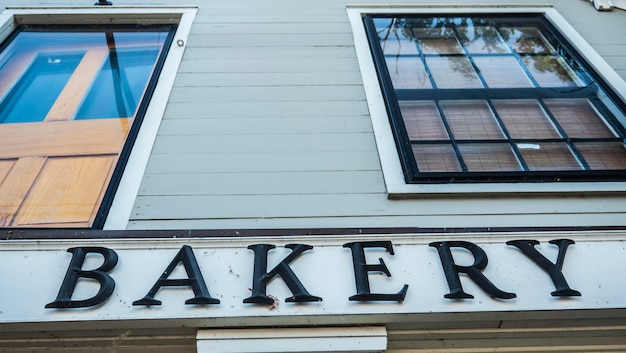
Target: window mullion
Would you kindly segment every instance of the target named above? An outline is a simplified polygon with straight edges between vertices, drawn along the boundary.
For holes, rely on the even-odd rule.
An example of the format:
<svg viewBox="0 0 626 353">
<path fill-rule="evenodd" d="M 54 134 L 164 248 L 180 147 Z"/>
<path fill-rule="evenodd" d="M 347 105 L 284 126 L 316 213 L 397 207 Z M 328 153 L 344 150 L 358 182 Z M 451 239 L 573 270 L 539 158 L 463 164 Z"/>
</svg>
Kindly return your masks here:
<svg viewBox="0 0 626 353">
<path fill-rule="evenodd" d="M 435 105 L 440 116 L 449 138 L 450 143 L 451 143 L 456 156 L 463 173 L 469 172 L 466 164 L 464 161 L 457 142 L 456 140 L 442 108 L 439 101 L 435 101 Z"/>
<path fill-rule="evenodd" d="M 505 43 L 512 54 L 512 55 L 520 66 L 526 75 L 528 79 L 532 82 L 533 86 L 534 87 L 539 88 L 540 86 L 521 59 L 520 54 L 515 51 L 515 50 L 507 40 L 503 40 L 504 44 Z M 496 29 L 499 35 L 503 38 L 505 38 L 500 29 L 499 26 L 494 26 Z"/>
<path fill-rule="evenodd" d="M 591 169 L 588 164 L 575 146 L 563 127 L 560 124 L 556 118 L 548 108 L 543 99 L 538 99 L 539 104 L 544 112 L 548 117 L 557 130 L 572 152 L 579 163 L 580 163 L 584 170 L 589 170 Z"/>
<path fill-rule="evenodd" d="M 521 166 L 524 171 L 529 171 L 529 169 L 514 141 L 505 125 L 497 111 L 493 105 L 491 100 L 488 98 L 487 103 L 496 121 L 506 138 L 508 143 L 512 149 L 513 152 Z"/>
<path fill-rule="evenodd" d="M 458 42 L 462 49 L 465 56 L 469 61 L 472 67 L 476 73 L 479 80 L 480 81 L 483 88 L 488 88 L 488 87 L 487 83 L 482 74 L 480 70 L 476 64 L 473 59 L 473 57 L 463 43 L 459 34 L 456 28 L 456 26 L 452 26 L 452 29 L 455 36 Z"/>
</svg>

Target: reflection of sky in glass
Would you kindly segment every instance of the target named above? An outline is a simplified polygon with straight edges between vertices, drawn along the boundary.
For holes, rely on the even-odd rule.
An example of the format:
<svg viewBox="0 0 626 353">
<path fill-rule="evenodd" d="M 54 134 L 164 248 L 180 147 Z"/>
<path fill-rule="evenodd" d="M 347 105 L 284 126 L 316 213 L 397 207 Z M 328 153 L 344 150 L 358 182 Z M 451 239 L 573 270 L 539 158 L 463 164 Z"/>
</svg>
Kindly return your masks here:
<svg viewBox="0 0 626 353">
<path fill-rule="evenodd" d="M 119 64 L 119 70 L 112 69 L 110 60 L 107 60 L 89 93 L 85 99 L 75 119 L 122 117 L 133 117 L 149 79 L 158 54 L 158 47 L 154 50 L 130 51 L 121 51 L 117 53 Z"/>
<path fill-rule="evenodd" d="M 466 49 L 471 53 L 479 53 L 483 54 L 498 53 L 509 53 L 510 51 L 508 47 L 498 32 L 495 26 L 464 26 L 456 28 Z"/>
<path fill-rule="evenodd" d="M 537 28 L 531 27 L 501 27 L 500 29 L 503 34 L 507 38 L 510 45 L 514 48 L 515 52 L 525 54 L 550 54 L 555 52 L 554 48 L 549 43 Z"/>
<path fill-rule="evenodd" d="M 395 57 L 385 57 L 388 69 L 394 88 L 398 89 L 409 88 L 416 88 L 421 89 L 428 88 L 432 88 L 431 84 L 423 64 L 421 60 L 417 60 L 411 57 L 393 56 Z"/>
<path fill-rule="evenodd" d="M 381 45 L 384 55 L 417 55 L 418 53 L 417 48 L 414 41 L 409 40 L 405 39 L 401 39 L 396 36 L 389 36 L 389 37 L 381 41 Z"/>
<path fill-rule="evenodd" d="M 425 38 L 418 41 L 421 49 L 424 54 L 438 54 L 442 55 L 449 54 L 463 54 L 463 49 L 455 38 L 449 39 L 429 38 Z"/>
<path fill-rule="evenodd" d="M 501 88 L 532 87 L 536 84 L 542 87 L 580 87 L 585 85 L 576 72 L 561 56 L 555 56 L 556 51 L 537 27 L 527 27 L 497 26 L 485 19 L 459 17 L 461 18 L 374 18 L 384 55 L 395 56 L 397 60 L 386 59 L 388 67 L 396 88 L 429 88 L 424 79 L 430 72 L 438 88 L 481 88 L 479 74 L 489 88 Z M 407 60 L 414 60 L 414 64 L 410 65 Z M 411 66 L 416 72 L 407 71 Z M 411 87 L 409 82 L 415 82 L 415 86 Z M 418 60 L 427 63 L 425 67 Z M 405 60 L 403 56 L 412 57 Z M 547 52 L 551 55 L 540 55 Z M 463 57 L 471 58 L 471 62 Z M 406 74 L 407 78 L 399 77 Z"/>
<path fill-rule="evenodd" d="M 51 110 L 60 105 L 56 100 L 67 90 L 68 82 L 84 81 L 82 85 L 87 88 L 91 87 L 89 95 L 85 92 L 72 92 L 75 98 L 77 94 L 84 100 L 77 118 L 114 117 L 121 117 L 120 107 L 122 112 L 128 112 L 123 117 L 132 117 L 143 94 L 164 41 L 168 32 L 109 32 L 109 40 L 114 39 L 109 45 L 105 31 L 82 32 L 46 31 L 24 31 L 19 33 L 0 55 L 0 122 L 26 122 L 43 121 Z M 94 67 L 95 72 L 100 71 L 95 77 L 84 77 L 74 73 L 80 71 L 79 67 Z M 120 70 L 112 68 L 111 59 L 117 53 Z M 60 119 L 68 119 L 75 118 L 71 114 Z M 103 52 L 102 56 L 87 53 Z M 114 72 L 120 74 L 116 79 Z M 69 98 L 65 92 L 65 99 Z"/>
<path fill-rule="evenodd" d="M 83 53 L 66 55 L 54 55 L 50 56 L 43 54 L 37 55 L 26 71 L 0 103 L 0 123 L 32 122 L 43 121 L 75 69 L 78 65 Z"/>
<path fill-rule="evenodd" d="M 524 64 L 540 86 L 543 87 L 570 87 L 583 86 L 584 84 L 578 77 L 572 68 L 560 57 L 555 57 L 551 55 L 538 55 L 534 56 L 526 56 L 522 58 Z"/>
<path fill-rule="evenodd" d="M 509 87 L 513 88 L 526 87 L 533 87 L 532 83 L 529 79 L 516 59 L 511 56 L 486 56 L 484 57 L 475 57 L 474 61 L 480 71 L 482 76 L 489 88 L 505 88 Z"/>
<path fill-rule="evenodd" d="M 413 32 L 418 41 L 420 48 L 424 54 L 462 54 L 463 50 L 455 35 L 453 29 L 444 27 L 442 28 L 414 28 Z"/>
<path fill-rule="evenodd" d="M 416 55 L 418 54 L 414 39 L 407 35 L 407 33 L 400 27 L 392 25 L 392 19 L 384 18 L 378 18 L 374 20 L 377 33 L 378 34 L 383 52 L 387 55 Z"/>
<path fill-rule="evenodd" d="M 116 47 L 115 53 L 111 54 L 102 68 L 93 85 L 82 104 L 76 118 L 77 119 L 133 117 L 150 77 L 166 33 L 153 32 L 143 33 L 115 33 L 112 38 Z M 117 58 L 117 68 L 112 65 L 112 54 Z"/>
<path fill-rule="evenodd" d="M 448 56 L 443 57 L 428 57 L 426 61 L 430 71 L 438 88 L 482 88 L 482 85 L 472 65 L 466 57 Z"/>
</svg>

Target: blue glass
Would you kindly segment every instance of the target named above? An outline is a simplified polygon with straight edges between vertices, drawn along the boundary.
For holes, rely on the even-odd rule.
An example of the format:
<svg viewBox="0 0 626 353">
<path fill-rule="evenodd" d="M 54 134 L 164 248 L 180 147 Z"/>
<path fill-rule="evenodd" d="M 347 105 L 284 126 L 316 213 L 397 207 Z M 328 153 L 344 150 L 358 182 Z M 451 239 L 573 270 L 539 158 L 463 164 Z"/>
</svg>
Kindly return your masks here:
<svg viewBox="0 0 626 353">
<path fill-rule="evenodd" d="M 113 68 L 111 64 L 111 58 L 107 59 L 79 110 L 75 120 L 106 118 L 118 118 L 133 117 L 150 77 L 159 52 L 155 50 L 141 51 L 134 50 L 117 52 L 118 68 Z"/>
<path fill-rule="evenodd" d="M 5 96 L 0 103 L 0 123 L 18 123 L 43 121 L 62 90 L 83 57 L 83 53 L 60 55 L 49 55 L 41 54 L 37 55 L 26 71 Z"/>
<path fill-rule="evenodd" d="M 71 108 L 61 112 L 66 116 L 54 116 L 53 120 L 91 119 L 106 118 L 133 118 L 146 90 L 165 40 L 170 32 L 164 31 L 121 31 L 109 30 L 80 32 L 69 29 L 65 31 L 47 31 L 31 30 L 27 28 L 20 32 L 0 53 L 0 123 L 43 122 L 50 111 L 60 107 Z M 75 75 L 77 67 L 100 68 L 93 75 L 84 73 L 79 77 Z M 92 61 L 101 59 L 94 53 L 105 49 L 106 57 L 100 62 Z M 69 92 L 80 97 L 74 96 L 74 102 L 58 101 L 59 96 L 69 100 Z M 62 93 L 65 89 L 69 89 L 64 97 Z"/>
</svg>

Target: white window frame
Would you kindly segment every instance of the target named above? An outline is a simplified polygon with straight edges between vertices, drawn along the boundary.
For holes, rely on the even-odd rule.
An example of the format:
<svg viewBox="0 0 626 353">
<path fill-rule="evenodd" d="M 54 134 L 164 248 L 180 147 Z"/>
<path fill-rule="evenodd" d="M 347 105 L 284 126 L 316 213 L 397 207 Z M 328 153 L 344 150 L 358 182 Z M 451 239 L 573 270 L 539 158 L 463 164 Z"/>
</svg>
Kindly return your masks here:
<svg viewBox="0 0 626 353">
<path fill-rule="evenodd" d="M 626 192 L 626 182 L 596 182 L 496 183 L 422 184 L 410 184 L 406 183 L 384 101 L 363 22 L 363 17 L 368 14 L 462 14 L 475 13 L 490 14 L 527 13 L 542 14 L 563 35 L 567 38 L 572 46 L 590 64 L 622 101 L 626 102 L 626 82 L 608 64 L 551 5 L 532 6 L 498 5 L 478 5 L 474 6 L 436 5 L 398 6 L 388 5 L 374 6 L 348 5 L 347 11 L 352 28 L 356 50 L 383 174 L 389 198 L 393 199 L 441 194 L 463 194 L 542 193 L 611 192 Z"/>
<path fill-rule="evenodd" d="M 103 227 L 104 230 L 122 230 L 127 227 L 131 214 L 159 127 L 165 112 L 168 99 L 186 47 L 190 30 L 197 11 L 197 6 L 156 7 L 118 6 L 94 6 L 90 7 L 9 7 L 0 14 L 0 42 L 4 41 L 20 24 L 88 24 L 107 23 L 112 24 L 137 23 L 137 17 L 145 24 L 174 24 L 178 26 L 148 107 L 119 183 Z"/>
</svg>

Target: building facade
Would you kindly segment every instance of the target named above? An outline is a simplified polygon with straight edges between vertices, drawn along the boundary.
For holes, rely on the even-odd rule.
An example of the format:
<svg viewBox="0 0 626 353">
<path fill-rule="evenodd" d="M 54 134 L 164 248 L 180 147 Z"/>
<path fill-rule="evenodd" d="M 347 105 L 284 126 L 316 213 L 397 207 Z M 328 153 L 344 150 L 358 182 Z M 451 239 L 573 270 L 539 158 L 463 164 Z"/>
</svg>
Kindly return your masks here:
<svg viewBox="0 0 626 353">
<path fill-rule="evenodd" d="M 453 1 L 444 5 L 422 1 L 190 1 L 173 3 L 137 0 L 123 2 L 4 0 L 0 2 L 0 209 L 0 352 L 590 352 L 626 352 L 626 300 L 623 293 L 626 263 L 626 35 L 626 14 L 620 2 Z"/>
</svg>

